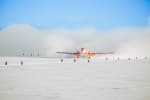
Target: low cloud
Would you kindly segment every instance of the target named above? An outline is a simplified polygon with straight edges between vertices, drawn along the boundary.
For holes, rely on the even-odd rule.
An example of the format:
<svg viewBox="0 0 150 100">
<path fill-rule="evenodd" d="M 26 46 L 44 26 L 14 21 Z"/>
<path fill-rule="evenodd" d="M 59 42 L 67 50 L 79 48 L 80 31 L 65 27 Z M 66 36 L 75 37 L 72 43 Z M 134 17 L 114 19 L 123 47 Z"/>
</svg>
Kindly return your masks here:
<svg viewBox="0 0 150 100">
<path fill-rule="evenodd" d="M 8 56 L 13 55 L 19 55 L 23 52 L 27 54 L 28 56 L 31 52 L 32 53 L 36 55 L 39 51 L 42 57 L 43 56 L 55 57 L 60 56 L 55 52 L 58 51 L 64 51 L 73 52 L 80 49 L 82 47 L 84 47 L 92 51 L 99 52 L 106 52 L 111 51 L 115 52 L 116 55 L 129 56 L 150 56 L 150 29 L 149 27 L 145 28 L 128 28 L 112 30 L 111 32 L 99 32 L 92 28 L 87 28 L 75 30 L 75 29 L 69 30 L 71 29 L 58 29 L 42 30 L 38 30 L 34 28 L 29 25 L 22 25 L 18 24 L 20 25 L 12 25 L 0 31 L 0 46 L 1 52 L 0 50 L 0 55 Z"/>
</svg>

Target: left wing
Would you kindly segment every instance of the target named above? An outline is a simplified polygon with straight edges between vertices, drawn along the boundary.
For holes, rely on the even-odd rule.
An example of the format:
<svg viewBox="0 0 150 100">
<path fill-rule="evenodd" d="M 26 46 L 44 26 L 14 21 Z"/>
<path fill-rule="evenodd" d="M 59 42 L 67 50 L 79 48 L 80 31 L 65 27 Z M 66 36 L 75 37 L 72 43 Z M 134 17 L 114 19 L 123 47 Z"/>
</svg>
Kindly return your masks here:
<svg viewBox="0 0 150 100">
<path fill-rule="evenodd" d="M 100 53 L 93 53 L 96 54 L 114 54 L 114 52 L 102 52 Z"/>
</svg>

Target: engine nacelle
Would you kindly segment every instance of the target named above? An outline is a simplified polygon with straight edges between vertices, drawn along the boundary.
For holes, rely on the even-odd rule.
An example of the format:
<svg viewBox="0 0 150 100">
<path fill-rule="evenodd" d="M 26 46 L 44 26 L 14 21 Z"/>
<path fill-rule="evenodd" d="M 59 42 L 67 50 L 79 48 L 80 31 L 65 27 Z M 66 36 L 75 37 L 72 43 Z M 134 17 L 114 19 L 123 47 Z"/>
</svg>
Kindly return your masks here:
<svg viewBox="0 0 150 100">
<path fill-rule="evenodd" d="M 73 54 L 78 58 L 80 57 L 81 53 L 78 51 Z"/>
<path fill-rule="evenodd" d="M 96 54 L 94 53 L 89 51 L 88 54 L 89 59 L 90 58 Z"/>
</svg>

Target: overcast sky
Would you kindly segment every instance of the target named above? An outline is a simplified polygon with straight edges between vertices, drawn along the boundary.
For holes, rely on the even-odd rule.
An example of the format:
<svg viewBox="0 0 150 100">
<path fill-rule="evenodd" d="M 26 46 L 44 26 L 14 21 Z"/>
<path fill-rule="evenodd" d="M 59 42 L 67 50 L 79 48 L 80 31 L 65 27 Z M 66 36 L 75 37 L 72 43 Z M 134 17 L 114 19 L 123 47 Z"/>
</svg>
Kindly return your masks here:
<svg viewBox="0 0 150 100">
<path fill-rule="evenodd" d="M 38 51 L 45 55 L 50 55 L 54 54 L 58 50 L 69 51 L 78 49 L 83 46 L 93 50 L 100 51 L 108 51 L 125 52 L 131 54 L 136 50 L 138 55 L 145 55 L 149 54 L 150 48 L 149 49 L 150 37 L 150 30 L 149 26 L 150 12 L 150 0 L 0 0 L 0 50 L 1 48 L 0 55 L 17 55 L 22 53 L 20 52 L 25 52 L 29 55 L 30 52 L 34 52 L 36 55 Z"/>
</svg>

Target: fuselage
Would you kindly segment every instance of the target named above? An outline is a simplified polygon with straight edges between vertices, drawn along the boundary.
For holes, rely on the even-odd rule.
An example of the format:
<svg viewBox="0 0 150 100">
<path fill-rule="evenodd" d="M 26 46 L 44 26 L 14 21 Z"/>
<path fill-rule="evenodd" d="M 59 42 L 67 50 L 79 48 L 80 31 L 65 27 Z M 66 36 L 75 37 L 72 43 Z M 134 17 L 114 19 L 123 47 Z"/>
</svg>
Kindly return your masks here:
<svg viewBox="0 0 150 100">
<path fill-rule="evenodd" d="M 90 58 L 95 55 L 95 53 L 88 51 L 84 48 L 81 48 L 81 51 L 78 51 L 74 53 L 73 54 L 78 58 L 82 57 L 86 58 Z"/>
</svg>

